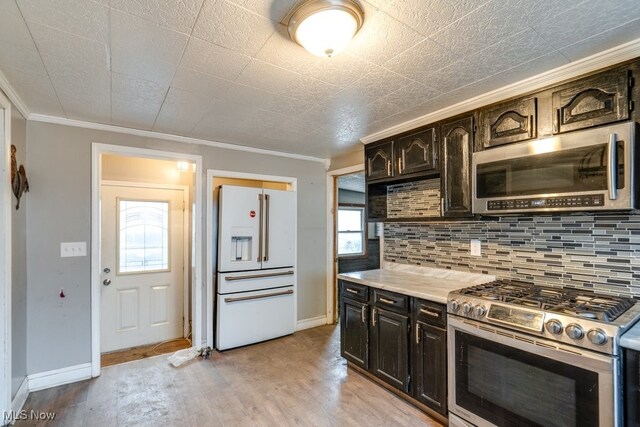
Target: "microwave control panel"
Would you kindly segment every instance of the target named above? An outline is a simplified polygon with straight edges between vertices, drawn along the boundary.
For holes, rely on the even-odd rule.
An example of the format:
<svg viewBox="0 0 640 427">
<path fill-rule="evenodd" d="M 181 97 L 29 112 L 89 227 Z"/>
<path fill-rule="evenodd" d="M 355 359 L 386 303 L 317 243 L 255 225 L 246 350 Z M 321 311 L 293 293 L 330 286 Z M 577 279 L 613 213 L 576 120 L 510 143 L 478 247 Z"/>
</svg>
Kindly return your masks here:
<svg viewBox="0 0 640 427">
<path fill-rule="evenodd" d="M 544 198 L 528 198 L 504 200 L 491 200 L 487 202 L 487 206 L 488 210 L 498 211 L 507 210 L 530 209 L 568 208 L 583 207 L 595 207 L 604 205 L 604 195 L 600 194 L 594 195 L 572 196 L 560 196 Z"/>
</svg>

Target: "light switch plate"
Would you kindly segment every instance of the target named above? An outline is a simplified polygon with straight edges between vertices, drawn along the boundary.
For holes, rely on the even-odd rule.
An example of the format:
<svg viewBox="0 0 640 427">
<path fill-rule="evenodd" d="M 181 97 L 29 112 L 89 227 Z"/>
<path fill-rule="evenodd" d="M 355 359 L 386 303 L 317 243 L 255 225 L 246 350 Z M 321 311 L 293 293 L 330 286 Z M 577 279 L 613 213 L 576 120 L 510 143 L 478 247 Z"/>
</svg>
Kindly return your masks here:
<svg viewBox="0 0 640 427">
<path fill-rule="evenodd" d="M 470 240 L 470 255 L 473 256 L 478 256 L 478 257 L 482 255 L 481 246 L 481 241 L 476 239 L 472 239 L 474 240 Z"/>
<path fill-rule="evenodd" d="M 87 254 L 86 246 L 86 242 L 62 242 L 60 245 L 61 257 L 79 257 L 86 256 Z"/>
</svg>

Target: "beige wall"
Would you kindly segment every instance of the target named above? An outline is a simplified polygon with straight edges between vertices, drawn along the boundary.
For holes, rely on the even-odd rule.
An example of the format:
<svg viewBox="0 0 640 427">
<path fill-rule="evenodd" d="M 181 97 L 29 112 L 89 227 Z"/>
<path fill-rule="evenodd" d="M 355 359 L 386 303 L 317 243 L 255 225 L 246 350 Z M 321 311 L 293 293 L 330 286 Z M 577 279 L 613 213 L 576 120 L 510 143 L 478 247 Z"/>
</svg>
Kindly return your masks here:
<svg viewBox="0 0 640 427">
<path fill-rule="evenodd" d="M 359 165 L 363 165 L 364 161 L 364 145 L 360 144 L 357 150 L 335 157 L 331 159 L 331 163 L 329 169 L 331 171 L 353 166 Z"/>
<path fill-rule="evenodd" d="M 19 211 L 15 209 L 16 199 L 12 194 L 12 240 L 11 244 L 12 250 L 12 283 L 11 320 L 12 338 L 11 342 L 12 358 L 12 398 L 25 378 L 27 371 L 26 367 L 27 333 L 27 263 L 26 244 L 27 214 L 29 193 L 24 193 L 21 198 Z M 24 165 L 29 179 L 30 177 L 30 168 L 27 162 L 26 122 L 24 117 L 13 107 L 11 125 L 11 143 L 17 147 L 16 157 L 18 165 Z"/>
<path fill-rule="evenodd" d="M 91 362 L 90 321 L 90 257 L 74 258 L 59 258 L 59 243 L 67 241 L 87 241 L 89 248 L 91 231 L 91 142 L 132 146 L 199 155 L 203 158 L 202 182 L 206 184 L 206 169 L 212 169 L 292 177 L 298 179 L 298 319 L 305 319 L 324 315 L 326 308 L 326 171 L 322 163 L 210 147 L 29 121 L 27 126 L 29 149 L 27 157 L 32 189 L 29 197 L 27 245 L 29 285 L 28 290 L 28 374 Z M 67 298 L 57 298 L 60 287 L 65 287 Z M 206 185 L 203 185 L 202 201 L 204 206 Z M 209 260 L 205 252 L 203 260 Z"/>
</svg>

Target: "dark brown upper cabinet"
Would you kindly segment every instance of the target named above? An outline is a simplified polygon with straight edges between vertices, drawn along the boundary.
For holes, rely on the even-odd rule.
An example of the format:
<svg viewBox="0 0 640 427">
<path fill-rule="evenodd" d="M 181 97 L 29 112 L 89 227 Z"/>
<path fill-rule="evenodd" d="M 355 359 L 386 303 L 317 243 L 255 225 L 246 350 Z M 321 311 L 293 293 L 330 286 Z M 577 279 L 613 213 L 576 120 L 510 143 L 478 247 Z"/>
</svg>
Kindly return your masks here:
<svg viewBox="0 0 640 427">
<path fill-rule="evenodd" d="M 553 133 L 561 133 L 629 119 L 629 97 L 630 77 L 627 69 L 613 70 L 580 80 L 565 88 L 552 93 L 552 103 L 554 115 Z"/>
<path fill-rule="evenodd" d="M 421 172 L 430 172 L 438 170 L 438 149 L 436 141 L 436 132 L 435 128 L 428 128 L 428 129 L 400 138 L 396 142 L 397 170 L 399 175 L 406 175 Z"/>
<path fill-rule="evenodd" d="M 482 128 L 482 148 L 489 148 L 505 144 L 529 140 L 537 137 L 537 98 L 528 98 L 507 103 L 500 105 L 482 112 L 480 120 Z"/>
<path fill-rule="evenodd" d="M 371 181 L 391 178 L 395 175 L 394 154 L 394 146 L 393 141 L 389 141 L 389 142 L 371 147 L 367 147 L 365 151 L 365 157 L 367 173 L 367 181 Z"/>
<path fill-rule="evenodd" d="M 442 212 L 442 217 L 462 217 L 471 216 L 471 159 L 474 137 L 474 120 L 472 115 L 449 122 L 441 124 L 442 146 L 441 184 Z"/>
</svg>

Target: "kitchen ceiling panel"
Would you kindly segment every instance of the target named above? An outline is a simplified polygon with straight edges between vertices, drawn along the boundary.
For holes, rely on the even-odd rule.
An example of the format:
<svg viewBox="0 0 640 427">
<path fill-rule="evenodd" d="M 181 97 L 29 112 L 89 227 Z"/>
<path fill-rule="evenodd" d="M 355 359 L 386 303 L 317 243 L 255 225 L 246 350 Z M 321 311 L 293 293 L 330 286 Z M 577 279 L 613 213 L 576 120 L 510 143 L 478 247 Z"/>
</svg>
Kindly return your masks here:
<svg viewBox="0 0 640 427">
<path fill-rule="evenodd" d="M 18 0 L 18 5 L 25 19 L 29 24 L 34 23 L 44 25 L 79 36 L 104 43 L 108 43 L 109 33 L 109 8 L 102 4 L 87 0 Z"/>
<path fill-rule="evenodd" d="M 152 81 L 168 87 L 174 75 L 188 40 L 188 36 L 134 16 L 112 9 L 111 16 L 111 65 L 114 72 L 129 75 L 141 79 Z"/>
<path fill-rule="evenodd" d="M 229 80 L 235 80 L 250 61 L 251 57 L 245 55 L 192 37 L 189 41 L 180 63 L 181 67 L 194 70 L 203 73 L 208 74 Z"/>
<path fill-rule="evenodd" d="M 163 103 L 167 90 L 165 86 L 149 81 L 117 73 L 112 73 L 111 89 L 112 95 L 112 105 L 111 109 L 112 123 L 115 124 L 129 127 L 136 126 L 141 126 L 146 130 L 150 130 L 152 127 Z"/>
<path fill-rule="evenodd" d="M 111 0 L 111 7 L 113 8 L 144 19 L 157 24 L 186 34 L 190 34 L 204 0 Z"/>
<path fill-rule="evenodd" d="M 249 55 L 255 55 L 274 32 L 276 24 L 270 20 L 235 4 L 225 0 L 206 0 L 193 30 L 193 36 L 230 49 Z"/>
<path fill-rule="evenodd" d="M 208 111 L 213 101 L 210 97 L 201 94 L 189 92 L 175 88 L 171 88 L 167 94 L 153 129 L 162 132 L 179 132 L 185 134 L 191 132 L 196 125 Z"/>
<path fill-rule="evenodd" d="M 115 124 L 213 140 L 316 156 L 331 156 L 359 149 L 359 138 L 452 105 L 491 90 L 521 80 L 640 37 L 640 11 L 635 0 L 602 1 L 574 0 L 360 0 L 365 12 L 365 23 L 346 50 L 332 58 L 315 57 L 289 39 L 284 20 L 297 0 L 0 0 L 0 69 L 33 113 Z"/>
</svg>

